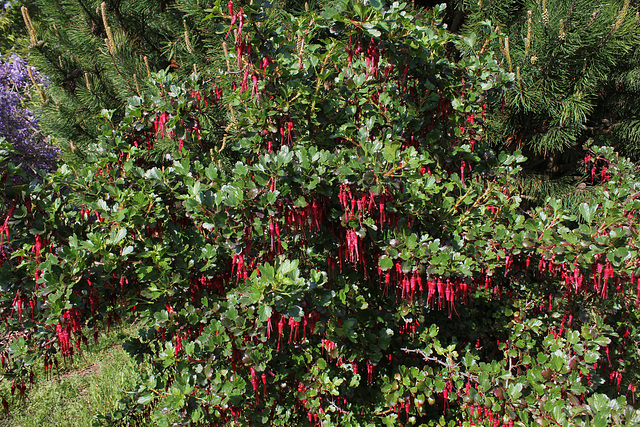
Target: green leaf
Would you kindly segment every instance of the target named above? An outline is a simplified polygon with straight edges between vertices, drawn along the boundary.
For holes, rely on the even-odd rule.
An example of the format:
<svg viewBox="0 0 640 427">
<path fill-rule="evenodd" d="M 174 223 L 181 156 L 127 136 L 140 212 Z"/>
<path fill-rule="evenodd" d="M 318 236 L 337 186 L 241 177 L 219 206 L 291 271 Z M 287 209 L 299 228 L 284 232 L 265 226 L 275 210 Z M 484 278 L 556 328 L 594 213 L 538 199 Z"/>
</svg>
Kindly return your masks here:
<svg viewBox="0 0 640 427">
<path fill-rule="evenodd" d="M 377 38 L 381 36 L 381 32 L 370 24 L 363 24 L 363 28 L 364 28 L 366 33 L 375 38 Z"/>
<path fill-rule="evenodd" d="M 272 191 L 269 191 L 267 194 L 267 202 L 270 204 L 274 204 L 277 198 L 277 193 Z"/>
<path fill-rule="evenodd" d="M 584 362 L 588 364 L 592 364 L 598 361 L 599 360 L 599 356 L 598 352 L 594 351 L 586 351 L 584 357 Z"/>
<path fill-rule="evenodd" d="M 294 260 L 292 261 L 288 259 L 286 259 L 280 265 L 278 269 L 278 274 L 280 274 L 284 276 L 287 275 L 295 270 L 297 270 L 299 261 L 298 260 Z"/>
<path fill-rule="evenodd" d="M 604 336 L 599 336 L 592 339 L 594 340 L 592 341 L 601 346 L 607 346 L 611 341 L 608 337 Z"/>
<path fill-rule="evenodd" d="M 384 146 L 383 151 L 383 158 L 388 162 L 394 162 L 396 159 L 399 150 L 401 146 L 401 142 L 389 142 Z"/>
<path fill-rule="evenodd" d="M 520 398 L 523 387 L 523 383 L 517 383 L 515 384 L 510 384 L 508 389 L 508 393 L 512 400 L 515 400 Z"/>
<path fill-rule="evenodd" d="M 379 266 L 381 270 L 386 271 L 392 268 L 394 264 L 393 265 L 393 261 L 388 257 L 384 256 L 379 259 Z"/>
<path fill-rule="evenodd" d="M 239 314 L 235 306 L 230 306 L 226 313 L 226 317 L 229 319 L 235 320 L 238 316 Z"/>
<path fill-rule="evenodd" d="M 417 236 L 414 234 L 412 234 L 408 236 L 406 243 L 407 248 L 411 250 L 415 248 L 417 245 Z"/>
<path fill-rule="evenodd" d="M 270 318 L 272 314 L 272 310 L 270 306 L 268 305 L 261 305 L 258 309 L 258 313 L 259 319 L 261 322 L 265 322 Z"/>
<path fill-rule="evenodd" d="M 463 40 L 466 45 L 471 48 L 472 48 L 475 46 L 476 40 L 476 35 L 475 33 L 471 33 L 468 37 L 464 37 Z"/>
<path fill-rule="evenodd" d="M 150 393 L 148 393 L 141 396 L 137 399 L 137 403 L 143 405 L 145 405 L 149 403 L 153 400 L 153 395 Z"/>
<path fill-rule="evenodd" d="M 591 224 L 594 215 L 599 205 L 598 204 L 592 205 L 591 205 L 587 203 L 583 203 L 578 206 L 578 209 L 581 216 L 587 224 Z"/>
<path fill-rule="evenodd" d="M 352 5 L 354 12 L 361 18 L 365 17 L 364 16 L 364 6 L 362 3 L 358 2 L 354 2 Z"/>
<path fill-rule="evenodd" d="M 595 414 L 593 421 L 593 427 L 606 427 L 609 425 L 608 421 L 609 415 L 609 411 L 605 409 L 606 412 L 599 412 Z"/>
<path fill-rule="evenodd" d="M 340 12 L 334 8 L 330 7 L 327 7 L 326 9 L 321 12 L 320 16 L 328 20 L 334 20 L 334 17 L 339 16 L 340 16 Z"/>
<path fill-rule="evenodd" d="M 319 358 L 317 362 L 316 361 L 318 367 L 321 371 L 325 370 L 327 366 L 325 359 L 321 358 Z"/>
<path fill-rule="evenodd" d="M 234 173 L 241 176 L 246 176 L 248 172 L 248 168 L 247 167 L 244 163 L 240 162 L 237 162 L 235 166 Z"/>
<path fill-rule="evenodd" d="M 127 234 L 127 230 L 125 229 L 119 229 L 114 239 L 113 238 L 113 243 L 116 244 L 123 240 Z"/>
</svg>

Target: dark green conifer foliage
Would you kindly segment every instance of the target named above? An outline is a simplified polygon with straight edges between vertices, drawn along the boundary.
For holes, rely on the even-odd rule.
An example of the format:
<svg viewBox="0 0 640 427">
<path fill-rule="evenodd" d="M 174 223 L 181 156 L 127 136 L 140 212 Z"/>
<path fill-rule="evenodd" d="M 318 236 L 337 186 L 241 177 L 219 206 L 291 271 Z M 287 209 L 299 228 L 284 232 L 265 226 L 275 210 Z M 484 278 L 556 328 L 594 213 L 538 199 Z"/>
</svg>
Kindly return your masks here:
<svg viewBox="0 0 640 427">
<path fill-rule="evenodd" d="M 603 126 L 599 130 L 598 137 L 611 145 L 618 146 L 622 153 L 636 161 L 640 160 L 640 103 L 636 100 L 640 99 L 640 49 L 635 49 L 618 67 L 617 72 L 611 76 L 603 90 L 599 95 L 599 99 L 605 107 L 601 113 L 600 122 Z"/>
<path fill-rule="evenodd" d="M 504 67 L 515 75 L 515 85 L 493 108 L 487 119 L 487 135 L 494 144 L 522 150 L 529 159 L 523 181 L 523 192 L 537 199 L 550 195 L 576 196 L 564 199 L 577 201 L 585 198 L 582 191 L 576 191 L 576 185 L 589 186 L 603 178 L 592 175 L 588 162 L 590 144 L 613 145 L 626 154 L 638 157 L 640 153 L 640 116 L 636 101 L 640 82 L 638 51 L 640 44 L 637 1 L 623 0 L 596 2 L 588 0 L 466 0 L 450 3 L 449 7 L 464 10 L 465 17 L 461 32 L 467 34 L 478 30 L 482 21 L 489 20 L 504 32 L 498 54 Z M 483 49 L 484 40 L 479 36 L 474 49 Z"/>
</svg>

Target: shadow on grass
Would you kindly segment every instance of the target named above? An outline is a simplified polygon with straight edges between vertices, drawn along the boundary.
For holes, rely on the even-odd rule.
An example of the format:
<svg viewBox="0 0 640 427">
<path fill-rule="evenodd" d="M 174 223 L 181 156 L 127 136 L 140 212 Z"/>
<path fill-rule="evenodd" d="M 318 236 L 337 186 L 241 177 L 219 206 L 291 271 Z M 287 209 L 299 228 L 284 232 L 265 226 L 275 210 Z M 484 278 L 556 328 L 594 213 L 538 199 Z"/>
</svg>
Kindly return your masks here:
<svg viewBox="0 0 640 427">
<path fill-rule="evenodd" d="M 97 344 L 92 345 L 80 354 L 75 355 L 72 363 L 60 365 L 60 370 L 45 378 L 43 366 L 36 374 L 36 379 L 24 399 L 19 398 L 17 391 L 15 397 L 9 400 L 9 412 L 0 414 L 0 427 L 46 427 L 50 426 L 71 427 L 88 427 L 92 425 L 92 420 L 96 414 L 110 412 L 114 410 L 125 391 L 133 388 L 138 378 L 137 365 L 122 349 L 122 342 L 128 337 L 137 333 L 136 325 L 124 325 L 113 328 L 100 337 Z M 0 387 L 0 393 L 9 397 L 9 385 L 5 380 Z"/>
</svg>

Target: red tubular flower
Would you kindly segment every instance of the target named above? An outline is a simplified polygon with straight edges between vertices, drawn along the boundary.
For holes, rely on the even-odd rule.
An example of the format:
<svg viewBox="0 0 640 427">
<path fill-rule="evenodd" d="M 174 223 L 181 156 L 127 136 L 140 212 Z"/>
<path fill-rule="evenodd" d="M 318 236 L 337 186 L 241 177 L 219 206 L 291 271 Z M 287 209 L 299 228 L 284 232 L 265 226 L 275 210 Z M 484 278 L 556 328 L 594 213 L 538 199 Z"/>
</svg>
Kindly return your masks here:
<svg viewBox="0 0 640 427">
<path fill-rule="evenodd" d="M 281 340 L 283 332 L 284 324 L 284 316 L 281 316 L 279 321 L 278 324 L 278 340 L 277 351 L 279 351 L 280 350 Z"/>
<path fill-rule="evenodd" d="M 8 246 L 10 244 L 9 235 L 10 232 L 8 224 L 9 220 L 11 217 L 16 207 L 15 205 L 10 207 L 3 224 L 0 228 L 0 248 L 2 248 L 4 234 L 7 238 L 7 242 Z"/>
<path fill-rule="evenodd" d="M 297 335 L 299 324 L 294 318 L 289 318 L 288 324 L 290 328 L 290 335 L 288 343 L 291 344 L 294 339 L 294 331 L 295 333 L 295 339 L 297 339 Z"/>
<path fill-rule="evenodd" d="M 255 368 L 252 366 L 250 369 L 251 382 L 253 390 L 254 390 L 256 398 L 256 403 L 258 403 L 259 391 L 259 383 L 257 374 Z"/>
<path fill-rule="evenodd" d="M 242 32 L 244 23 L 244 12 L 242 7 L 241 7 L 238 12 L 238 19 L 239 23 L 238 28 L 238 41 L 240 41 L 242 36 Z"/>
<path fill-rule="evenodd" d="M 237 15 L 233 14 L 231 14 L 231 22 L 228 31 L 225 36 L 225 40 L 229 35 L 235 24 L 237 20 Z"/>
<path fill-rule="evenodd" d="M 176 357 L 181 350 L 182 350 L 182 338 L 179 334 L 175 336 L 175 348 L 174 353 Z"/>
<path fill-rule="evenodd" d="M 261 376 L 262 381 L 263 385 L 263 392 L 266 396 L 266 390 L 267 378 L 265 373 L 263 372 Z"/>
<path fill-rule="evenodd" d="M 252 80 L 252 97 L 256 97 L 258 96 L 257 75 L 255 74 L 253 74 L 251 78 Z"/>
</svg>

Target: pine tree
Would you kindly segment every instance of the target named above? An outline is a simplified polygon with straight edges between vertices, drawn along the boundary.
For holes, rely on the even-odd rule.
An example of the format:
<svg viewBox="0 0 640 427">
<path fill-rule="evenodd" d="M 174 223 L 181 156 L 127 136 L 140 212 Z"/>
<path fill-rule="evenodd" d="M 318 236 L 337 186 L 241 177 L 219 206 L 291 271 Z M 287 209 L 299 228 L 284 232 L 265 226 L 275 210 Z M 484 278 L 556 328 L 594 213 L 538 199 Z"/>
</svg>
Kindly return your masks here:
<svg viewBox="0 0 640 427">
<path fill-rule="evenodd" d="M 636 102 L 640 79 L 638 52 L 640 45 L 637 1 L 624 0 L 601 3 L 584 0 L 528 0 L 523 2 L 512 0 L 473 0 L 452 2 L 449 8 L 464 11 L 464 23 L 460 31 L 464 34 L 477 32 L 482 22 L 488 20 L 503 33 L 498 54 L 504 67 L 515 75 L 515 84 L 494 107 L 487 117 L 487 136 L 497 145 L 513 150 L 520 149 L 530 159 L 525 167 L 526 179 L 522 180 L 523 192 L 536 199 L 551 195 L 564 195 L 566 201 L 583 199 L 582 189 L 606 178 L 606 162 L 591 157 L 590 144 L 613 145 L 624 153 L 637 157 L 640 153 L 640 113 Z M 484 50 L 484 41 L 480 36 L 474 50 Z"/>
<path fill-rule="evenodd" d="M 600 123 L 602 123 L 602 127 L 598 135 L 600 139 L 611 145 L 618 147 L 622 153 L 630 157 L 635 161 L 640 160 L 640 106 L 637 101 L 640 94 L 640 49 L 635 49 L 618 67 L 615 74 L 613 74 L 600 94 L 599 101 L 605 106 L 601 111 Z"/>
</svg>

